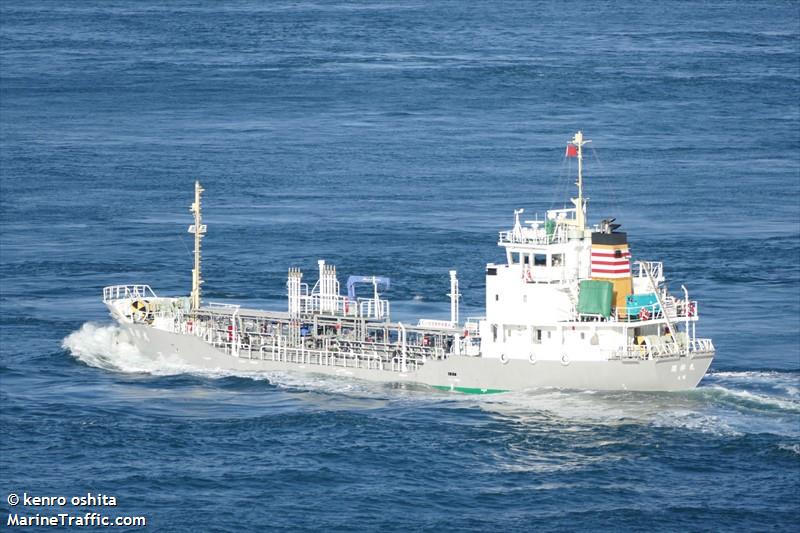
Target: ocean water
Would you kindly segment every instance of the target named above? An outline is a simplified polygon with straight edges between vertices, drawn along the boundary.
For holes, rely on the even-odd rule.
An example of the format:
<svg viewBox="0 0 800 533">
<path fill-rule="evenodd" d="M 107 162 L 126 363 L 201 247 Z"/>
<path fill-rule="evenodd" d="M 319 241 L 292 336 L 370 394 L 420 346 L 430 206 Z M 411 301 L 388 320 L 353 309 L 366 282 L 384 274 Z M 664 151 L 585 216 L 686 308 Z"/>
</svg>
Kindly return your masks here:
<svg viewBox="0 0 800 533">
<path fill-rule="evenodd" d="M 8 505 L 7 494 L 114 495 L 117 508 L 92 508 L 112 515 L 144 515 L 153 531 L 371 530 L 375 531 L 796 530 L 800 517 L 800 13 L 797 2 L 406 2 L 248 1 L 34 2 L 5 0 L 0 6 L 0 483 L 2 515 L 53 511 Z M 312 277 L 318 257 L 336 264 L 341 274 L 387 274 L 398 316 L 447 317 L 448 269 L 458 269 L 466 316 L 482 313 L 484 263 L 501 258 L 496 231 L 511 227 L 513 208 L 525 207 L 525 216 L 563 205 L 572 189 L 563 146 L 578 128 L 593 140 L 586 171 L 591 220 L 614 215 L 627 231 L 636 258 L 663 261 L 673 291 L 683 283 L 700 302 L 699 335 L 713 337 L 718 352 L 709 374 L 695 391 L 657 394 L 543 390 L 479 397 L 291 374 L 245 375 L 206 374 L 141 356 L 130 346 L 113 344 L 113 325 L 100 302 L 103 285 L 146 282 L 161 294 L 188 294 L 191 264 L 188 208 L 195 178 L 205 185 L 205 298 L 282 308 L 287 267 L 300 266 Z"/>
</svg>

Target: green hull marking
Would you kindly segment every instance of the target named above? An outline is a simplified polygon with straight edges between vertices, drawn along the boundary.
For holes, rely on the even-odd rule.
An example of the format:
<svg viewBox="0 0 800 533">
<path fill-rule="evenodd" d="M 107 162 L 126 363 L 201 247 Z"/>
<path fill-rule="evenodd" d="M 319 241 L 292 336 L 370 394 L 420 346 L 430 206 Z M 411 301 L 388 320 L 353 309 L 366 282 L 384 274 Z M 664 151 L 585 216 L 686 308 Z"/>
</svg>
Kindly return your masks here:
<svg viewBox="0 0 800 533">
<path fill-rule="evenodd" d="M 480 388 L 460 387 L 442 386 L 436 385 L 432 385 L 433 388 L 444 391 L 452 391 L 459 392 L 467 394 L 492 394 L 499 393 L 508 392 L 508 390 L 498 389 L 484 389 Z"/>
</svg>

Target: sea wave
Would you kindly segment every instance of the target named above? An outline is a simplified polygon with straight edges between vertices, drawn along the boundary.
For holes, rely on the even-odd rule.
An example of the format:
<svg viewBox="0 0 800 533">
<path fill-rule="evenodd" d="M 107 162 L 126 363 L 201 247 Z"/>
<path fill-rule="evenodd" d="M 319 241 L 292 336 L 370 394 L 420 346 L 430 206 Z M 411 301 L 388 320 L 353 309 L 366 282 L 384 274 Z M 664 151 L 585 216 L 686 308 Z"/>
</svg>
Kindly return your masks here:
<svg viewBox="0 0 800 533">
<path fill-rule="evenodd" d="M 790 452 L 796 455 L 800 456 L 800 443 L 782 443 L 778 445 L 779 449 Z"/>
<path fill-rule="evenodd" d="M 749 387 L 760 386 L 775 389 L 775 391 L 783 394 L 787 397 L 800 400 L 800 372 L 794 371 L 755 370 L 753 371 L 719 371 L 711 372 L 705 377 L 704 382 L 737 387 L 744 385 Z"/>
<path fill-rule="evenodd" d="M 800 400 L 793 398 L 774 395 L 769 395 L 744 389 L 731 388 L 718 385 L 713 385 L 706 387 L 698 388 L 699 393 L 708 395 L 713 401 L 720 403 L 727 404 L 739 409 L 756 409 L 760 410 L 765 409 L 773 409 L 782 411 L 793 412 L 800 414 Z"/>
<path fill-rule="evenodd" d="M 131 343 L 122 335 L 120 327 L 91 323 L 84 323 L 80 329 L 68 335 L 62 342 L 62 347 L 67 350 L 78 360 L 93 367 L 116 372 L 131 373 L 145 373 L 159 376 L 180 374 L 189 372 L 193 370 L 175 357 L 165 356 L 156 358 L 145 356 Z"/>
<path fill-rule="evenodd" d="M 664 428 L 672 428 L 723 436 L 738 436 L 746 434 L 765 433 L 794 437 L 800 437 L 800 400 L 791 385 L 796 376 L 780 372 L 757 372 L 752 381 L 745 375 L 728 376 L 718 375 L 694 390 L 674 392 L 585 391 L 566 391 L 554 389 L 540 389 L 483 398 L 481 408 L 525 422 L 535 423 L 539 420 L 556 418 L 566 421 L 606 425 L 632 423 Z"/>
</svg>

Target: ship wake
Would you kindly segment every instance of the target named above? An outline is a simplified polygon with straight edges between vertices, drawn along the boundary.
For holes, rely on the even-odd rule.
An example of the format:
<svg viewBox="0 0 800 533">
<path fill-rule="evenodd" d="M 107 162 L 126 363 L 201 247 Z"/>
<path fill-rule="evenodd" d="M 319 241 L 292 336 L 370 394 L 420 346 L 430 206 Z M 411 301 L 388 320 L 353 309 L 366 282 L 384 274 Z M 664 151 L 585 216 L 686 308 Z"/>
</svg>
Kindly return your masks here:
<svg viewBox="0 0 800 533">
<path fill-rule="evenodd" d="M 710 372 L 695 390 L 675 392 L 569 391 L 554 389 L 540 389 L 486 398 L 481 407 L 502 416 L 534 423 L 543 417 L 565 421 L 605 425 L 618 425 L 631 423 L 732 437 L 757 433 L 780 435 L 791 439 L 790 450 L 797 451 L 796 439 L 800 438 L 800 372 L 761 371 L 729 372 Z"/>
</svg>

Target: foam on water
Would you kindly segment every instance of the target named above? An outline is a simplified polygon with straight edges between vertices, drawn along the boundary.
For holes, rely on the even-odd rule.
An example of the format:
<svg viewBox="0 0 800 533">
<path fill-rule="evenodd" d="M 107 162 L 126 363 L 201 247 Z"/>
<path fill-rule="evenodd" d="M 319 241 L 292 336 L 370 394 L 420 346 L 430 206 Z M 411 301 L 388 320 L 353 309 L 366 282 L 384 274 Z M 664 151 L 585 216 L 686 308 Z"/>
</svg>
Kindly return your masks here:
<svg viewBox="0 0 800 533">
<path fill-rule="evenodd" d="M 619 392 L 561 392 L 529 393 L 525 396 L 514 396 L 513 403 L 517 405 L 527 403 L 528 407 L 542 409 L 559 417 L 593 421 L 606 424 L 634 422 L 659 427 L 683 428 L 715 434 L 735 435 L 755 433 L 769 433 L 795 437 L 800 436 L 800 399 L 779 394 L 748 390 L 752 386 L 745 381 L 724 385 L 716 384 L 708 385 L 702 384 L 695 390 L 663 393 Z M 774 378 L 779 384 L 787 378 L 779 375 Z M 792 420 L 796 423 L 786 423 Z"/>
<path fill-rule="evenodd" d="M 67 350 L 77 359 L 90 366 L 112 371 L 128 373 L 146 373 L 158 376 L 182 374 L 192 370 L 177 358 L 169 355 L 157 358 L 148 357 L 144 355 L 131 343 L 126 341 L 120 334 L 120 328 L 114 326 L 85 323 L 80 329 L 67 336 L 62 343 L 62 347 Z"/>
<path fill-rule="evenodd" d="M 800 372 L 754 371 L 721 371 L 709 373 L 705 380 L 714 383 L 726 384 L 734 386 L 744 384 L 751 386 L 757 385 L 775 389 L 778 392 L 785 394 L 789 398 L 800 401 Z"/>
<path fill-rule="evenodd" d="M 786 444 L 782 443 L 778 445 L 778 448 L 785 451 L 788 451 L 800 456 L 800 443 Z"/>
<path fill-rule="evenodd" d="M 797 413 L 800 413 L 800 402 L 796 399 L 784 398 L 756 393 L 746 390 L 735 389 L 712 385 L 699 390 L 720 404 L 729 404 L 737 408 L 756 410 L 778 410 Z"/>
</svg>

